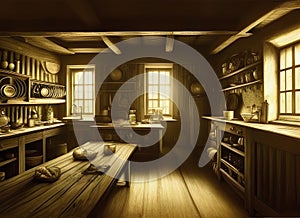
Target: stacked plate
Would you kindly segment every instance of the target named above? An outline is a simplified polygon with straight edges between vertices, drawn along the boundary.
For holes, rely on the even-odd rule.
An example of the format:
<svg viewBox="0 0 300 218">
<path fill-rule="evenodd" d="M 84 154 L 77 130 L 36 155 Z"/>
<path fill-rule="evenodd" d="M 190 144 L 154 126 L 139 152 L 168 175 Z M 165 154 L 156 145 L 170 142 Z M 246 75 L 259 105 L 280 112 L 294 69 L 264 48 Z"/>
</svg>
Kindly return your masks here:
<svg viewBox="0 0 300 218">
<path fill-rule="evenodd" d="M 64 86 L 57 85 L 53 84 L 41 84 L 35 83 L 33 86 L 32 92 L 32 96 L 34 97 L 41 98 L 61 98 L 65 96 L 66 95 L 66 91 Z"/>
<path fill-rule="evenodd" d="M 17 98 L 24 97 L 26 93 L 26 83 L 22 80 L 18 78 L 14 78 L 10 77 L 6 76 L 8 77 L 2 77 L 0 80 L 0 97 L 2 97 L 4 99 Z"/>
</svg>

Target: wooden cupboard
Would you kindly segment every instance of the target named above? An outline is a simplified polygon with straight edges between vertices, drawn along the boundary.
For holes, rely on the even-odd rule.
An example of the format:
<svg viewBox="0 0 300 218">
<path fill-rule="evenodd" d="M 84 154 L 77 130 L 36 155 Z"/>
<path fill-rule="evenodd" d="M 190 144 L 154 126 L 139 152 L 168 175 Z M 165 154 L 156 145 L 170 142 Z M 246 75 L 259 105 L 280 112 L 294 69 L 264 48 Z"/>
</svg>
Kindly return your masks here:
<svg viewBox="0 0 300 218">
<path fill-rule="evenodd" d="M 47 148 L 51 147 L 58 143 L 64 142 L 65 128 L 65 124 L 52 124 L 54 125 L 39 127 L 27 128 L 24 130 L 13 133 L 9 133 L 5 135 L 0 135 L 0 155 L 1 159 L 0 164 L 0 171 L 5 172 L 5 179 L 15 176 L 31 167 L 26 166 L 26 151 L 34 149 L 42 158 L 41 164 L 47 161 Z"/>
<path fill-rule="evenodd" d="M 300 140 L 300 127 L 272 124 L 247 123 L 242 121 L 226 121 L 219 117 L 204 117 L 209 123 L 209 127 L 213 124 L 217 132 L 215 135 L 218 150 L 217 155 L 217 173 L 222 176 L 220 178 L 228 182 L 244 201 L 245 207 L 248 211 L 250 215 L 269 216 L 300 216 L 300 150 L 299 146 Z M 232 160 L 232 154 L 240 160 L 238 164 Z M 243 144 L 237 143 L 237 138 L 243 138 Z M 231 152 L 231 161 L 228 158 Z"/>
</svg>

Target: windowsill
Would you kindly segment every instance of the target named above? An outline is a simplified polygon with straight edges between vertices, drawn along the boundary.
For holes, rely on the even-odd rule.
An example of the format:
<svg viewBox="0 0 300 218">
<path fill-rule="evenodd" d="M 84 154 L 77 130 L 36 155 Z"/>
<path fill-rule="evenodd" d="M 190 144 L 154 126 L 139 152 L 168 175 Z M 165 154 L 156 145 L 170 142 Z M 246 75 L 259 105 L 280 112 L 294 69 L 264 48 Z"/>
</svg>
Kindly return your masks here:
<svg viewBox="0 0 300 218">
<path fill-rule="evenodd" d="M 277 124 L 284 125 L 295 126 L 300 127 L 300 122 L 298 121 L 294 121 L 280 120 L 273 120 L 275 121 L 271 121 L 268 123 Z"/>
<path fill-rule="evenodd" d="M 173 121 L 172 122 L 178 121 L 177 120 L 170 116 L 163 116 L 163 121 L 169 122 Z"/>
</svg>

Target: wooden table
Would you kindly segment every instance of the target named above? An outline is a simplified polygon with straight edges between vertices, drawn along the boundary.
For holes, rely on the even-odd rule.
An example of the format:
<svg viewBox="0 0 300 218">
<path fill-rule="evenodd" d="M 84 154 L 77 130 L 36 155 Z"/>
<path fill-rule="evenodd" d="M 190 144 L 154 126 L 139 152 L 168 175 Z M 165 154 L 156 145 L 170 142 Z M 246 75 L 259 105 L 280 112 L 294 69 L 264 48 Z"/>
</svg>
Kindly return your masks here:
<svg viewBox="0 0 300 218">
<path fill-rule="evenodd" d="M 61 177 L 56 182 L 50 183 L 36 181 L 33 177 L 36 168 L 31 169 L 0 183 L 0 217 L 87 217 L 98 202 L 102 200 L 116 180 L 108 175 L 90 174 L 82 174 L 83 171 L 89 167 L 90 161 L 83 161 L 73 160 L 72 151 L 68 153 L 39 166 L 58 166 L 61 170 Z M 87 142 L 84 146 L 94 149 L 101 147 L 95 159 L 97 163 L 102 164 L 110 165 L 110 169 L 106 172 L 115 177 L 121 174 L 127 165 L 126 162 L 130 157 L 136 148 L 135 144 L 116 144 L 116 153 L 112 156 L 104 156 L 102 150 L 104 142 Z"/>
<path fill-rule="evenodd" d="M 97 123 L 96 125 L 92 125 L 89 127 L 95 128 L 99 128 L 97 129 L 101 132 L 106 131 L 113 131 L 116 129 L 123 131 L 124 134 L 127 135 L 127 140 L 130 143 L 135 143 L 137 144 L 141 142 L 137 142 L 133 135 L 133 137 L 129 137 L 129 135 L 127 134 L 128 130 L 132 129 L 133 130 L 141 135 L 147 134 L 150 130 L 154 130 L 156 134 L 157 141 L 159 142 L 159 153 L 163 153 L 163 139 L 162 141 L 163 131 L 164 128 L 160 123 L 144 124 L 139 123 L 135 125 L 121 125 L 119 126 L 112 123 Z M 147 137 L 145 135 L 145 142 L 147 141 Z M 140 148 L 144 146 L 139 147 Z"/>
</svg>

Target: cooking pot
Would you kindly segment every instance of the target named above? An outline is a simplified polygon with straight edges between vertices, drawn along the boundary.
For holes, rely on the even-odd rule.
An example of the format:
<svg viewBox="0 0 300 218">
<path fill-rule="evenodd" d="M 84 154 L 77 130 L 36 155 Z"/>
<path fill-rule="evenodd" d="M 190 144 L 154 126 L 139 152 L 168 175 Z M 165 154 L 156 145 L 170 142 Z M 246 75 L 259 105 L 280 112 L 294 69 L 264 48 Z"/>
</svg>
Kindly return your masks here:
<svg viewBox="0 0 300 218">
<path fill-rule="evenodd" d="M 4 111 L 0 111 L 0 127 L 6 126 L 8 124 L 9 120 L 9 118 L 5 115 Z"/>
</svg>

